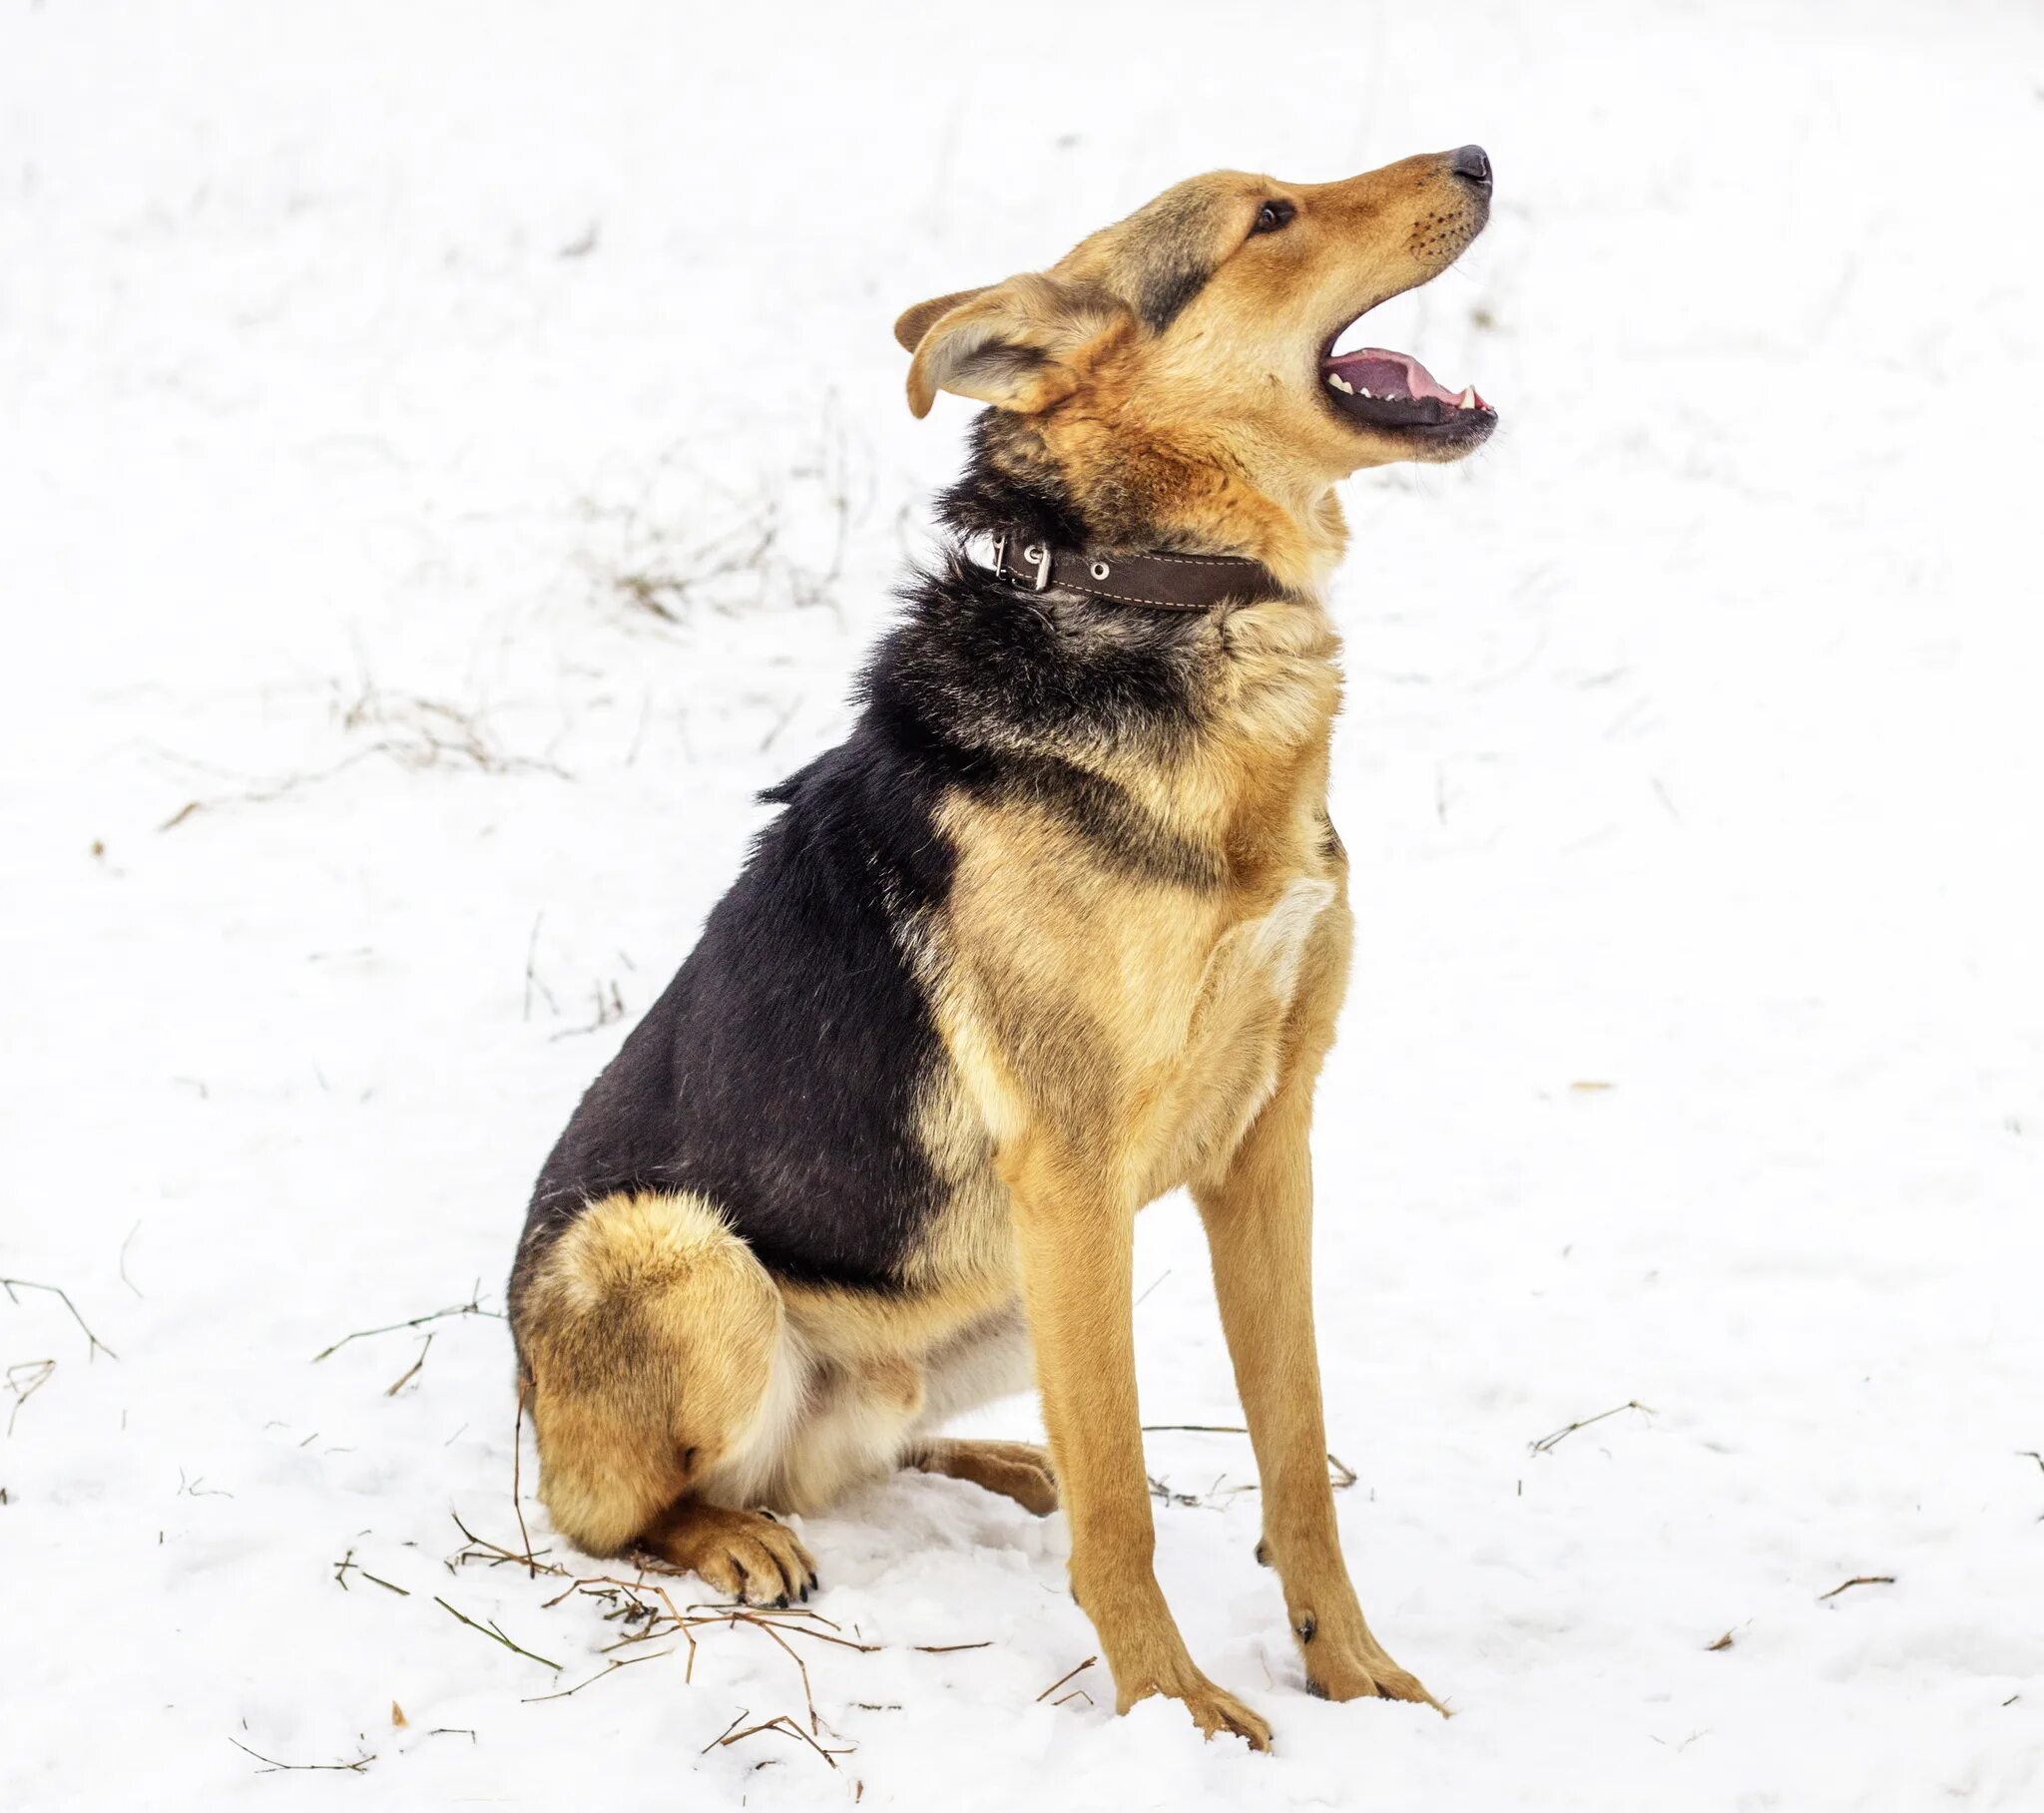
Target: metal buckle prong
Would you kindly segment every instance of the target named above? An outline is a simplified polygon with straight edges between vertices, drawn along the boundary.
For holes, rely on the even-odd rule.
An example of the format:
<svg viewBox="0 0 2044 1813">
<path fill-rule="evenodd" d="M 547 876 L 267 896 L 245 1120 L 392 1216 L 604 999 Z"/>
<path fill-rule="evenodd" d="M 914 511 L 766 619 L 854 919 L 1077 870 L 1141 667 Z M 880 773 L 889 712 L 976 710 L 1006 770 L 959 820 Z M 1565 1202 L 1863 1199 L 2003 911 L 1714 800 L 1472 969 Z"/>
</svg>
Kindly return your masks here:
<svg viewBox="0 0 2044 1813">
<path fill-rule="evenodd" d="M 1040 594 L 1048 588 L 1052 564 L 1049 548 L 1043 544 L 1031 544 L 1022 549 L 1023 557 L 1035 566 L 1034 591 Z"/>
</svg>

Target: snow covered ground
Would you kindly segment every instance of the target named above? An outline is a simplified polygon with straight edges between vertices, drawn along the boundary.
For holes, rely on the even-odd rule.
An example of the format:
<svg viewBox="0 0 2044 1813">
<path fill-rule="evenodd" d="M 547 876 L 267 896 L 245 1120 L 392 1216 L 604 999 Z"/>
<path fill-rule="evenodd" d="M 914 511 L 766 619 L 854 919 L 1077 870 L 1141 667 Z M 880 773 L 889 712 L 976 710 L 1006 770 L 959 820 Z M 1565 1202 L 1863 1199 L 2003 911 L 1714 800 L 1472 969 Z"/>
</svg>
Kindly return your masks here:
<svg viewBox="0 0 2044 1813">
<path fill-rule="evenodd" d="M 2044 1078 L 2036 431 L 2044 374 L 2034 175 L 2044 157 L 2044 21 L 2033 5 L 1177 6 L 881 9 L 633 5 L 13 5 L 0 18 L 0 882 L 6 902 L 0 1275 L 62 1286 L 109 1354 L 45 1291 L 0 1296 L 0 1805 L 12 1810 L 321 1806 L 1565 1809 L 2034 1808 L 2043 1804 Z M 900 1479 L 806 1529 L 828 1579 L 816 1607 L 868 1652 L 798 1636 L 826 1758 L 770 1718 L 806 1720 L 802 1679 L 770 1631 L 730 1624 L 614 1652 L 616 1603 L 454 1557 L 470 1531 L 518 1546 L 503 1279 L 531 1175 L 578 1093 L 674 968 L 761 817 L 750 796 L 823 744 L 968 411 L 911 422 L 887 325 L 906 302 L 1042 260 L 1185 173 L 1232 163 L 1313 180 L 1476 139 L 1500 170 L 1490 234 L 1377 334 L 1498 402 L 1504 427 L 1476 461 L 1358 481 L 1339 601 L 1351 676 L 1333 804 L 1355 865 L 1359 974 L 1322 1100 L 1320 1313 L 1349 1556 L 1377 1630 L 1458 1714 L 1307 1699 L 1257 1538 L 1246 1443 L 1227 1434 L 1153 1434 L 1162 1578 L 1203 1664 L 1272 1718 L 1275 1755 L 1204 1745 L 1173 1705 L 1109 1716 L 1092 1634 L 1062 1589 L 1063 1531 L 953 1481 Z M 1137 1314 L 1150 1422 L 1238 1421 L 1194 1219 L 1171 1202 L 1144 1218 Z M 1026 1400 L 981 1426 L 1030 1433 Z"/>
</svg>

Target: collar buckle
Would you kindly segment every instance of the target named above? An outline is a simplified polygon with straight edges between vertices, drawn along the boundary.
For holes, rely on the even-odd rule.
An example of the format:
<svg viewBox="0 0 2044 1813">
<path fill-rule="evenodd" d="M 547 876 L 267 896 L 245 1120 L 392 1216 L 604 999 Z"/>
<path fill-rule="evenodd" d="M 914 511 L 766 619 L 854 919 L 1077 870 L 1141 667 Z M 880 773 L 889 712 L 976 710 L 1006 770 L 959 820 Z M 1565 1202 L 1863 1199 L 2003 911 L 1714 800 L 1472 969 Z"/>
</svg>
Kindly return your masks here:
<svg viewBox="0 0 2044 1813">
<path fill-rule="evenodd" d="M 1005 582 L 1041 593 L 1049 588 L 1053 562 L 1051 549 L 1046 543 L 1030 542 L 1019 550 L 1025 568 L 1019 568 L 1009 561 L 1010 535 L 1003 531 L 993 536 L 991 548 L 992 558 L 991 567 L 995 576 Z"/>
</svg>

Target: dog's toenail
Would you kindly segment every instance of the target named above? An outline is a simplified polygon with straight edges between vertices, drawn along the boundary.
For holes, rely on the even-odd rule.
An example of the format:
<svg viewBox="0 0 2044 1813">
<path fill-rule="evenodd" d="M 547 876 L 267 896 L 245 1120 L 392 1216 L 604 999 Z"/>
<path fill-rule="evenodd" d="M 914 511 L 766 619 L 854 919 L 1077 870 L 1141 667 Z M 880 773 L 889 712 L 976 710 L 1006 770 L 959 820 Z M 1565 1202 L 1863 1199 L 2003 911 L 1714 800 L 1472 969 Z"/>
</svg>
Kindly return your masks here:
<svg viewBox="0 0 2044 1813">
<path fill-rule="evenodd" d="M 1260 1539 L 1254 1553 L 1255 1559 L 1259 1565 L 1266 1567 L 1271 1566 L 1268 1542 Z"/>
<path fill-rule="evenodd" d="M 1310 1696 L 1323 1700 L 1329 1697 L 1327 1688 L 1319 1682 L 1308 1677 L 1306 1684 L 1306 1690 Z"/>
<path fill-rule="evenodd" d="M 789 1603 L 788 1595 L 784 1591 L 776 1596 L 774 1603 L 777 1608 L 786 1609 Z"/>
</svg>

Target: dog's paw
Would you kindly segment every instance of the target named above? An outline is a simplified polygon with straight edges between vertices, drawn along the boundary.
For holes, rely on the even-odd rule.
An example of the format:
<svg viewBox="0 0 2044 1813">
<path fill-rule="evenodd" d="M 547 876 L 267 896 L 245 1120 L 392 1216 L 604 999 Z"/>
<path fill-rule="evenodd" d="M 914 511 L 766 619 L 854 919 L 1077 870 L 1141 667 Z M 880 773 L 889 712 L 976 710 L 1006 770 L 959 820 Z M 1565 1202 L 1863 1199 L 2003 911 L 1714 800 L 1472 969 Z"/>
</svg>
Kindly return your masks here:
<svg viewBox="0 0 2044 1813">
<path fill-rule="evenodd" d="M 1268 1722 L 1239 1699 L 1194 1670 L 1188 1678 L 1168 1684 L 1142 1683 L 1121 1695 L 1119 1710 L 1125 1712 L 1139 1700 L 1157 1695 L 1179 1700 L 1208 1739 L 1218 1736 L 1233 1736 L 1245 1739 L 1253 1750 L 1269 1750 L 1273 1736 Z"/>
<path fill-rule="evenodd" d="M 818 1582 L 812 1558 L 793 1532 L 766 1513 L 687 1503 L 677 1508 L 660 1528 L 647 1536 L 644 1546 L 665 1562 L 698 1576 L 711 1587 L 745 1604 L 784 1606 L 797 1599 L 805 1600 Z"/>
<path fill-rule="evenodd" d="M 1012 1441 L 946 1438 L 925 1442 L 905 1457 L 905 1464 L 922 1471 L 960 1479 L 1010 1499 L 1037 1516 L 1048 1516 L 1059 1507 L 1058 1483 L 1047 1452 L 1040 1446 Z"/>
<path fill-rule="evenodd" d="M 1059 1506 L 1059 1486 L 1047 1452 L 1040 1446 L 1016 1442 L 988 1441 L 975 1444 L 981 1454 L 984 1471 L 977 1479 L 982 1486 L 1008 1498 L 1038 1517 L 1050 1516 Z"/>
<path fill-rule="evenodd" d="M 1422 1703 L 1448 1717 L 1446 1710 L 1414 1675 L 1397 1665 L 1377 1644 L 1362 1642 L 1334 1643 L 1319 1635 L 1303 1642 L 1308 1692 L 1317 1697 L 1342 1701 L 1373 1697 Z"/>
</svg>

